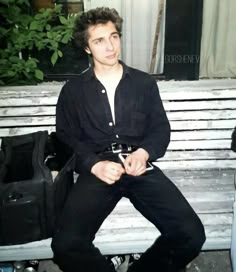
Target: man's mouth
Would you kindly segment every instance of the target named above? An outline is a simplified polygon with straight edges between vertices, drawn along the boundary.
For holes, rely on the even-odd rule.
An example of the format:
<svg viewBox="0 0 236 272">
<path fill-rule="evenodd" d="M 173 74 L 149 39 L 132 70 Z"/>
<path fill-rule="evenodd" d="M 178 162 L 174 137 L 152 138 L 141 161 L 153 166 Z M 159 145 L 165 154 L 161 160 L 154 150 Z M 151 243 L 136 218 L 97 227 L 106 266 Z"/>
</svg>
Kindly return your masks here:
<svg viewBox="0 0 236 272">
<path fill-rule="evenodd" d="M 114 54 L 106 56 L 106 58 L 111 59 L 116 57 L 116 54 Z"/>
</svg>

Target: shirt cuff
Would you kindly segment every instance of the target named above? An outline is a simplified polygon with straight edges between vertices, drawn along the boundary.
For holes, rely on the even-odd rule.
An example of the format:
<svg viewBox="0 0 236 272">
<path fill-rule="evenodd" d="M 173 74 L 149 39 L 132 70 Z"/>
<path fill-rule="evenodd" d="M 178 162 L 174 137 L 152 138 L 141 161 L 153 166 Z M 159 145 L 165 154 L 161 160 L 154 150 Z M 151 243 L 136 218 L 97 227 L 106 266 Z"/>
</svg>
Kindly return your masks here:
<svg viewBox="0 0 236 272">
<path fill-rule="evenodd" d="M 87 172 L 91 173 L 91 169 L 97 162 L 101 161 L 101 158 L 99 157 L 94 153 L 90 153 L 83 156 L 82 154 L 76 154 L 76 156 L 75 171 L 78 173 L 82 173 Z"/>
</svg>

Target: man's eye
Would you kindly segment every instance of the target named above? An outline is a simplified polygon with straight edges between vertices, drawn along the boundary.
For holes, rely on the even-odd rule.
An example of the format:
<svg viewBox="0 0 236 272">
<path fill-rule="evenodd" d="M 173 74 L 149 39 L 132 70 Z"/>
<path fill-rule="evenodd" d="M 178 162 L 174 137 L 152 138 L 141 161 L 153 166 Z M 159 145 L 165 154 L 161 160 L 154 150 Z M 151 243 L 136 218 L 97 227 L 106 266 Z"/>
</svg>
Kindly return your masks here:
<svg viewBox="0 0 236 272">
<path fill-rule="evenodd" d="M 104 40 L 102 39 L 97 39 L 95 42 L 95 44 L 98 44 L 102 42 Z"/>
</svg>

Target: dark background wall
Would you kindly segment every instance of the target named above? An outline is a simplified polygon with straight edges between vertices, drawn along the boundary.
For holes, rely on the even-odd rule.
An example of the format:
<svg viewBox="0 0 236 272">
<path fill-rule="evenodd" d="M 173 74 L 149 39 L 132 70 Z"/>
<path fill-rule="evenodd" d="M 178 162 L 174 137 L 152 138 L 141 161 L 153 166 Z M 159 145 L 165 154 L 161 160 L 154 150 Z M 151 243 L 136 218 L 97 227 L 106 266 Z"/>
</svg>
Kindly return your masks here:
<svg viewBox="0 0 236 272">
<path fill-rule="evenodd" d="M 167 0 L 166 15 L 165 49 L 164 78 L 166 79 L 193 80 L 199 78 L 200 50 L 201 40 L 202 18 L 203 0 Z"/>
</svg>

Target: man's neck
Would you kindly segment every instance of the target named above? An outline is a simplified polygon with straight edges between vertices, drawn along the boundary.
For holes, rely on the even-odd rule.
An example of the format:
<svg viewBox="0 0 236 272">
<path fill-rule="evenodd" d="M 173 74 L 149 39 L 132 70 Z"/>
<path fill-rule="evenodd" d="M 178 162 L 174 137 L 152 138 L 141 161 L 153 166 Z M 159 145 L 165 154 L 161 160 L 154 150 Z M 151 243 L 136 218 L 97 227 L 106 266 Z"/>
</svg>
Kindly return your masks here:
<svg viewBox="0 0 236 272">
<path fill-rule="evenodd" d="M 123 71 L 123 67 L 119 62 L 115 65 L 111 66 L 107 66 L 95 65 L 94 70 L 96 77 L 100 80 L 108 80 L 116 78 L 121 78 Z"/>
</svg>

